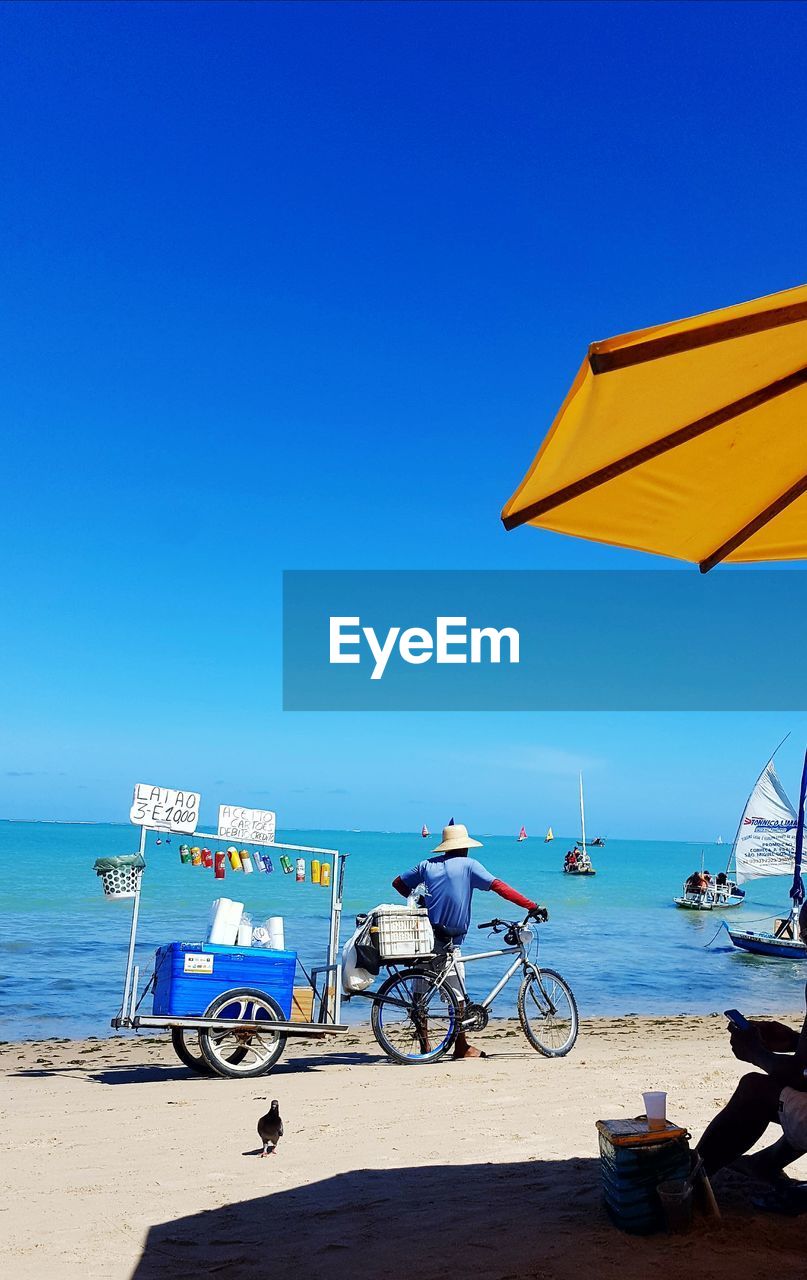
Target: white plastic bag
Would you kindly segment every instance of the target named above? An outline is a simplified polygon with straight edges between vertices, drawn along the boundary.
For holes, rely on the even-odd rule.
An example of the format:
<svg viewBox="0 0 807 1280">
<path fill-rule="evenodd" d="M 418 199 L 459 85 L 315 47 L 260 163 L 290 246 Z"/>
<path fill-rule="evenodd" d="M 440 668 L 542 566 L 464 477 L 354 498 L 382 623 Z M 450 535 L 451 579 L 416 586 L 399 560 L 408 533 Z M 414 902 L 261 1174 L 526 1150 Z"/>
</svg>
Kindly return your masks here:
<svg viewBox="0 0 807 1280">
<path fill-rule="evenodd" d="M 374 981 L 374 975 L 359 965 L 357 951 L 357 943 L 366 929 L 366 922 L 357 928 L 352 936 L 343 947 L 341 967 L 341 980 L 343 993 L 347 996 L 361 992 L 368 988 Z"/>
</svg>

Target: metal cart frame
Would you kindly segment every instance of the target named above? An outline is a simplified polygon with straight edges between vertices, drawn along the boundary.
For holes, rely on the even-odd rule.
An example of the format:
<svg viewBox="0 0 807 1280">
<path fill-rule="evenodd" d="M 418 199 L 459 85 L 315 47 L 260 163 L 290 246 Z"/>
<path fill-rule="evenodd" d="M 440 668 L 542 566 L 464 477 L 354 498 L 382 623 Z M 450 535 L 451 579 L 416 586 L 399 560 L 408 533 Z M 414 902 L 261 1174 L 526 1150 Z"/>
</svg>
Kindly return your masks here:
<svg viewBox="0 0 807 1280">
<path fill-rule="evenodd" d="M 139 967 L 134 963 L 140 903 L 142 875 L 138 879 L 133 901 L 128 950 L 120 1011 L 110 1020 L 114 1030 L 134 1030 L 148 1029 L 193 1031 L 228 1030 L 243 1032 L 280 1032 L 284 1036 L 311 1038 L 345 1034 L 350 1028 L 341 1022 L 341 992 L 339 950 L 339 938 L 342 912 L 346 854 L 336 850 L 272 842 L 267 848 L 331 858 L 331 893 L 328 938 L 325 963 L 312 969 L 311 980 L 314 996 L 315 1021 L 228 1019 L 199 1016 L 160 1016 L 137 1014 Z M 222 844 L 222 836 L 211 832 L 173 833 Z M 165 827 L 141 826 L 139 852 L 145 858 L 147 831 L 165 832 Z"/>
</svg>

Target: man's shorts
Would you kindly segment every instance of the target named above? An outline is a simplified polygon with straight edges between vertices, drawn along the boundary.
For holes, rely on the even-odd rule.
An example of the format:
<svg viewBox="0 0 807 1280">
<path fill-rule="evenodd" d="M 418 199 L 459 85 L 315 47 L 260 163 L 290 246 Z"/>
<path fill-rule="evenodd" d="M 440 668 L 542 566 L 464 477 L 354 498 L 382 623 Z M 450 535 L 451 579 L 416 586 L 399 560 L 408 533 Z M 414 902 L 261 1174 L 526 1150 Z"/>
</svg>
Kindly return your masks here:
<svg viewBox="0 0 807 1280">
<path fill-rule="evenodd" d="M 785 1087 L 780 1094 L 779 1105 L 779 1117 L 782 1127 L 784 1136 L 793 1148 L 807 1153 L 807 1091 L 796 1090 L 791 1087 Z"/>
</svg>

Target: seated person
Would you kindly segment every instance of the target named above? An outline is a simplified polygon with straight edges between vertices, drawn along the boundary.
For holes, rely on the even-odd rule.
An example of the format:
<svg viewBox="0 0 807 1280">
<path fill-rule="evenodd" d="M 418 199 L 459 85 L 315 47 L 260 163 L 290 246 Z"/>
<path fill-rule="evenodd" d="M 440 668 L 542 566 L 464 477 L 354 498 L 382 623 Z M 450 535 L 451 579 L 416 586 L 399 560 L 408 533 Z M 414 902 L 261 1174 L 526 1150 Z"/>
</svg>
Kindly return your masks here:
<svg viewBox="0 0 807 1280">
<path fill-rule="evenodd" d="M 804 1153 L 807 1139 L 807 1020 L 806 1016 L 800 1033 L 775 1021 L 757 1021 L 743 1031 L 730 1026 L 731 1049 L 736 1057 L 757 1067 L 758 1071 L 745 1073 L 728 1103 L 709 1125 L 696 1147 L 709 1175 L 736 1161 L 738 1169 L 769 1181 L 782 1177 L 783 1169 Z M 739 1161 L 761 1138 L 770 1123 L 782 1124 L 784 1136 L 763 1152 Z M 807 906 L 805 902 L 799 916 L 800 939 L 807 944 Z"/>
</svg>

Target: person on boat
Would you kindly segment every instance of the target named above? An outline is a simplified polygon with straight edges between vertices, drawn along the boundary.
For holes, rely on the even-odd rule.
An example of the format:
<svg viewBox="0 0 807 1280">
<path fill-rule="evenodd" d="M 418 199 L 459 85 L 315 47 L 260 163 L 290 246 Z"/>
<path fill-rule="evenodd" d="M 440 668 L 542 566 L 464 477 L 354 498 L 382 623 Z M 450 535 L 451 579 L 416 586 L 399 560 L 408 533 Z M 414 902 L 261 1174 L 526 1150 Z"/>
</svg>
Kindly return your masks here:
<svg viewBox="0 0 807 1280">
<path fill-rule="evenodd" d="M 807 1151 L 807 1015 L 799 1032 L 777 1021 L 756 1021 L 743 1030 L 729 1026 L 732 1051 L 737 1058 L 758 1068 L 742 1077 L 731 1099 L 707 1127 L 696 1148 L 709 1175 L 735 1162 L 738 1170 L 770 1182 L 782 1179 L 784 1168 Z M 763 1151 L 752 1156 L 745 1155 L 760 1139 L 771 1122 L 783 1127 L 783 1137 Z M 801 908 L 798 921 L 800 939 L 807 944 L 807 905 L 806 901 Z"/>
<path fill-rule="evenodd" d="M 470 924 L 472 896 L 475 889 L 494 892 L 506 900 L 544 920 L 548 918 L 547 910 L 495 877 L 477 859 L 468 857 L 469 848 L 483 847 L 480 841 L 472 839 L 463 824 L 453 824 L 443 829 L 441 842 L 433 851 L 435 856 L 419 863 L 393 881 L 393 888 L 406 898 L 421 884 L 425 889 L 425 905 L 434 933 L 438 951 L 453 946 L 455 962 L 464 979 L 459 948 L 467 935 Z M 469 1044 L 465 1032 L 461 1030 L 455 1044 L 454 1059 L 484 1057 L 484 1053 Z M 465 996 L 459 979 L 455 977 L 450 982 L 460 1001 L 460 1013 Z M 421 1033 L 425 1047 L 427 1041 L 427 1030 L 424 1026 Z"/>
</svg>

